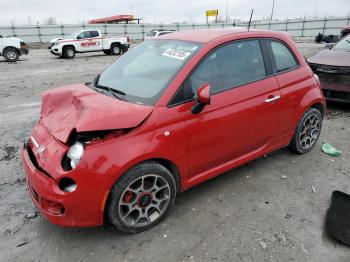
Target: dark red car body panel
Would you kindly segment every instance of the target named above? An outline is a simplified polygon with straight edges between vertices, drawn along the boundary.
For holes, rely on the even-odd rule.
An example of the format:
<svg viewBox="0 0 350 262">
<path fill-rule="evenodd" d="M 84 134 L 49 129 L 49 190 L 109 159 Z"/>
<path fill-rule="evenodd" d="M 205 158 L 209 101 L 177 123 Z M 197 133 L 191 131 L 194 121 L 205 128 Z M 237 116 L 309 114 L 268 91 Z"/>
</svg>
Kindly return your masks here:
<svg viewBox="0 0 350 262">
<path fill-rule="evenodd" d="M 325 95 L 328 100 L 338 101 L 350 103 L 350 52 L 346 51 L 337 51 L 330 49 L 326 49 L 308 59 L 308 62 L 315 73 L 319 76 L 322 88 Z"/>
<path fill-rule="evenodd" d="M 38 164 L 43 170 L 37 169 L 28 155 L 31 149 L 33 155 L 37 155 L 37 149 L 31 143 L 23 149 L 22 156 L 29 187 L 33 187 L 37 194 L 64 204 L 70 212 L 60 217 L 45 213 L 32 194 L 33 201 L 49 220 L 57 224 L 69 226 L 89 226 L 102 224 L 107 196 L 112 187 L 125 172 L 140 162 L 152 159 L 165 164 L 178 179 L 178 191 L 182 191 L 231 169 L 289 144 L 299 121 L 303 114 L 309 107 L 318 103 L 324 108 L 325 102 L 320 87 L 311 70 L 289 36 L 276 32 L 227 29 L 223 30 L 204 30 L 174 33 L 158 38 L 194 41 L 205 43 L 201 49 L 191 58 L 175 77 L 154 107 L 126 103 L 100 94 L 82 85 L 66 87 L 45 93 L 43 97 L 42 121 L 34 128 L 33 136 L 37 136 L 38 143 L 47 145 L 48 151 L 43 153 L 44 161 L 38 160 Z M 300 64 L 297 69 L 269 76 L 262 80 L 212 95 L 209 102 L 199 114 L 192 114 L 191 109 L 197 101 L 193 101 L 170 107 L 169 103 L 186 78 L 203 58 L 213 49 L 228 42 L 247 38 L 275 38 L 287 44 L 294 53 Z M 72 129 L 79 131 L 129 128 L 138 127 L 116 138 L 93 141 L 85 148 L 84 156 L 76 169 L 68 172 L 64 171 L 59 163 L 69 148 L 65 143 Z M 57 182 L 64 177 L 71 177 L 77 180 L 78 190 L 72 193 L 64 193 L 58 189 Z M 279 95 L 282 99 L 266 104 L 265 100 Z M 109 112 L 104 118 L 102 111 Z M 99 111 L 94 115 L 92 109 Z M 39 131 L 46 128 L 49 132 Z M 57 160 L 49 161 L 53 157 Z M 45 172 L 52 177 L 48 178 Z"/>
</svg>

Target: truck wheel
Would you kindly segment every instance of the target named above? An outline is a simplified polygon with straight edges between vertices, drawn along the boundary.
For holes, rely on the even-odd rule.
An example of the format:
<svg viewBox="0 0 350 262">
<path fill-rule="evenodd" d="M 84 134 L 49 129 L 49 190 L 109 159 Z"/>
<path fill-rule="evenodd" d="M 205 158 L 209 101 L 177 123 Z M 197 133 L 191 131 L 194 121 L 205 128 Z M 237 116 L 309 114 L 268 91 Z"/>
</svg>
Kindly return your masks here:
<svg viewBox="0 0 350 262">
<path fill-rule="evenodd" d="M 163 220 L 168 214 L 174 203 L 176 195 L 176 186 L 175 181 L 170 171 L 159 163 L 152 161 L 148 161 L 135 166 L 125 173 L 113 187 L 109 199 L 107 212 L 110 222 L 119 230 L 129 233 L 136 233 L 144 231 L 155 226 Z"/>
<path fill-rule="evenodd" d="M 76 53 L 74 48 L 69 46 L 70 47 L 65 47 L 63 50 L 63 57 L 67 59 L 71 59 L 75 57 L 75 53 Z"/>
<path fill-rule="evenodd" d="M 299 123 L 295 131 L 295 133 L 289 146 L 289 149 L 294 153 L 302 154 L 307 152 L 311 150 L 316 143 L 320 135 L 321 130 L 322 126 L 322 122 L 323 118 L 321 112 L 317 109 L 313 108 L 309 108 L 304 114 Z"/>
<path fill-rule="evenodd" d="M 114 44 L 111 46 L 111 50 L 110 50 L 112 55 L 120 55 L 121 51 L 121 49 L 120 44 Z"/>
<path fill-rule="evenodd" d="M 111 50 L 103 50 L 104 54 L 107 55 L 111 55 Z"/>
<path fill-rule="evenodd" d="M 6 48 L 3 54 L 3 55 L 6 60 L 6 61 L 10 62 L 14 62 L 18 61 L 19 57 L 19 53 L 18 52 L 15 48 L 11 47 L 7 47 L 9 48 Z"/>
</svg>

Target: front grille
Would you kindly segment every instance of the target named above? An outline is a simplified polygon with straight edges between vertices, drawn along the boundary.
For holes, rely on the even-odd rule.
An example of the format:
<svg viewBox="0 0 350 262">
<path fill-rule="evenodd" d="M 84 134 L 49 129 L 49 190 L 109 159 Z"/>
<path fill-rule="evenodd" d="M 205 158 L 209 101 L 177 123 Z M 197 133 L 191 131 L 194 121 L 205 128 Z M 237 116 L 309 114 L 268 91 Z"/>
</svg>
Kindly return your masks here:
<svg viewBox="0 0 350 262">
<path fill-rule="evenodd" d="M 55 180 L 51 175 L 42 168 L 39 165 L 37 161 L 36 157 L 33 152 L 29 141 L 26 145 L 25 143 L 25 148 L 26 148 L 30 159 L 35 168 L 37 169 L 53 180 Z"/>
</svg>

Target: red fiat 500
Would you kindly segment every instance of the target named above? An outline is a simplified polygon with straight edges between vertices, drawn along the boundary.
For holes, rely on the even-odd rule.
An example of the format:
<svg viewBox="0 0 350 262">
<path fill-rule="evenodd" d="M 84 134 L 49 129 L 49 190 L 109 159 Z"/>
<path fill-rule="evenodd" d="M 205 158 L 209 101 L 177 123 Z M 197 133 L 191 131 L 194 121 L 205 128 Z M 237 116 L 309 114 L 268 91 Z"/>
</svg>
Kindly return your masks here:
<svg viewBox="0 0 350 262">
<path fill-rule="evenodd" d="M 320 134 L 325 107 L 325 102 L 318 79 L 313 73 L 289 36 L 283 33 L 264 31 L 248 31 L 244 29 L 222 29 L 176 32 L 141 44 L 129 51 L 104 71 L 91 83 L 70 85 L 47 91 L 42 96 L 41 116 L 22 152 L 23 164 L 26 174 L 29 193 L 35 205 L 47 219 L 53 223 L 65 226 L 97 226 L 103 224 L 105 215 L 115 227 L 123 231 L 134 233 L 148 229 L 159 223 L 169 212 L 174 203 L 176 194 L 231 169 L 277 149 L 288 146 L 295 153 L 305 153 L 314 146 Z"/>
</svg>

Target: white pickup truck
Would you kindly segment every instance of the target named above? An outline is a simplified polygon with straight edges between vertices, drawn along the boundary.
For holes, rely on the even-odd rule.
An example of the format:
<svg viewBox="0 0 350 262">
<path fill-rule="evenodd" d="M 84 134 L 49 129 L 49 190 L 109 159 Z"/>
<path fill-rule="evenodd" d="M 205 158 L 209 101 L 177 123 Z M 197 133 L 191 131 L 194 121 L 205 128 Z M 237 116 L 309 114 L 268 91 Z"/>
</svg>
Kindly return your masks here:
<svg viewBox="0 0 350 262">
<path fill-rule="evenodd" d="M 0 56 L 2 56 L 9 62 L 15 62 L 18 60 L 20 55 L 25 54 L 27 55 L 29 53 L 28 48 L 24 42 L 20 39 L 12 37 L 8 37 L 0 32 Z"/>
<path fill-rule="evenodd" d="M 124 35 L 120 36 L 102 36 L 99 30 L 91 29 L 86 30 L 81 30 L 73 33 L 69 36 L 64 38 L 55 38 L 50 41 L 49 49 L 52 54 L 65 58 L 69 59 L 74 58 L 76 53 L 80 53 L 95 52 L 103 51 L 107 55 L 118 55 L 127 51 L 130 46 L 129 41 L 129 37 Z"/>
</svg>

